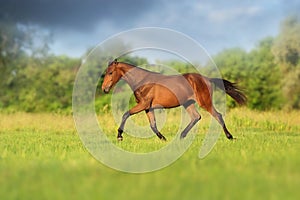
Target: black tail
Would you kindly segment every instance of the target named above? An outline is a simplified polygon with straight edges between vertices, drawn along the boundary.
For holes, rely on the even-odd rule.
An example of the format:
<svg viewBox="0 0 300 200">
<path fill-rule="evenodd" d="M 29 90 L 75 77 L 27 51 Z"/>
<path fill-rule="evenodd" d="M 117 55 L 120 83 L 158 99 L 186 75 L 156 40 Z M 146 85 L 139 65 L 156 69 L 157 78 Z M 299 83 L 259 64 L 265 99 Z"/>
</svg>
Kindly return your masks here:
<svg viewBox="0 0 300 200">
<path fill-rule="evenodd" d="M 246 103 L 247 99 L 245 95 L 237 86 L 236 83 L 232 83 L 229 81 L 223 79 L 215 78 L 211 78 L 208 80 L 216 85 L 216 86 L 224 91 L 235 100 L 238 104 L 242 105 Z"/>
</svg>

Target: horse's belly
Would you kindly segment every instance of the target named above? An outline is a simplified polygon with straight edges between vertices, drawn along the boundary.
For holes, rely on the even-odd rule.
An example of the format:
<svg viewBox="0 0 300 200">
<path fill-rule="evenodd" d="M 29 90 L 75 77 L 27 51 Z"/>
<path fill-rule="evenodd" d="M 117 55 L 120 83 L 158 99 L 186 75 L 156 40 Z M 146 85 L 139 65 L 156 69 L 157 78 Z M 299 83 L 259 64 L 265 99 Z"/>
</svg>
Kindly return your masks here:
<svg viewBox="0 0 300 200">
<path fill-rule="evenodd" d="M 174 87 L 170 89 L 168 88 L 162 88 L 156 89 L 156 93 L 155 97 L 152 102 L 152 105 L 155 107 L 160 107 L 169 108 L 176 107 L 182 105 L 188 101 L 193 96 L 193 92 L 191 92 L 187 89 L 183 90 L 179 90 L 181 89 L 179 88 Z"/>
</svg>

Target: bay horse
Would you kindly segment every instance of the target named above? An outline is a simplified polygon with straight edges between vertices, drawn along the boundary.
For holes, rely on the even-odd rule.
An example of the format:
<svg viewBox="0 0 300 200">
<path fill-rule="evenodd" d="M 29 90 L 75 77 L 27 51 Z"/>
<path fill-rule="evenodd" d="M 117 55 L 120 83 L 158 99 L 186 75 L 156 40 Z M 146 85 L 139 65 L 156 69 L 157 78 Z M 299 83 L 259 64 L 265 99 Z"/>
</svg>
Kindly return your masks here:
<svg viewBox="0 0 300 200">
<path fill-rule="evenodd" d="M 186 109 L 191 119 L 190 123 L 186 127 L 181 133 L 180 138 L 184 138 L 191 129 L 201 118 L 201 117 L 195 107 L 195 101 L 201 107 L 210 113 L 219 123 L 222 127 L 225 134 L 228 139 L 233 139 L 233 137 L 227 129 L 221 114 L 216 111 L 212 102 L 212 83 L 223 90 L 239 104 L 244 104 L 246 101 L 246 97 L 239 88 L 235 84 L 223 79 L 215 78 L 209 78 L 197 73 L 188 73 L 180 75 L 165 75 L 158 73 L 149 71 L 130 64 L 113 60 L 107 67 L 102 85 L 102 91 L 107 94 L 115 84 L 122 78 L 130 87 L 134 93 L 134 95 L 137 103 L 138 104 L 123 114 L 121 123 L 118 129 L 117 139 L 121 141 L 124 137 L 122 135 L 126 121 L 130 116 L 145 110 L 152 130 L 162 141 L 167 139 L 158 131 L 154 113 L 154 109 L 163 108 L 172 108 L 182 106 Z"/>
</svg>

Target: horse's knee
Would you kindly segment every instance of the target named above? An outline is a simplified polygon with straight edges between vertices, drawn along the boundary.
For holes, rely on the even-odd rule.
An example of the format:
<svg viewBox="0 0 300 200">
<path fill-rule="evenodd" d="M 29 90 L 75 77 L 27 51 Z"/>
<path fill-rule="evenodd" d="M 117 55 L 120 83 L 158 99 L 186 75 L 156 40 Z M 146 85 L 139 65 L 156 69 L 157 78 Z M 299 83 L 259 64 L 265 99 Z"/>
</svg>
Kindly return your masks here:
<svg viewBox="0 0 300 200">
<path fill-rule="evenodd" d="M 199 114 L 198 113 L 196 117 L 197 121 L 201 120 L 201 115 Z"/>
<path fill-rule="evenodd" d="M 197 113 L 193 116 L 192 120 L 194 124 L 198 122 L 201 118 L 201 115 Z"/>
</svg>

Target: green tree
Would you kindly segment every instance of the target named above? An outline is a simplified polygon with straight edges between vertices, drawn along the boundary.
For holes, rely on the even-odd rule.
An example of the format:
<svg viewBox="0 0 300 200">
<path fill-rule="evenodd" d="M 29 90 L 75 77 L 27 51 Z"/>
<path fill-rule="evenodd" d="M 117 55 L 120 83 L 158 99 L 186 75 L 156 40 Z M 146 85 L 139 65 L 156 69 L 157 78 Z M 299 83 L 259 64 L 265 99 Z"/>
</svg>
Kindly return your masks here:
<svg viewBox="0 0 300 200">
<path fill-rule="evenodd" d="M 4 108 L 11 107 L 12 104 L 16 105 L 19 97 L 21 88 L 23 88 L 28 76 L 24 73 L 27 69 L 28 66 L 38 64 L 44 58 L 48 55 L 48 50 L 47 42 L 49 41 L 43 39 L 47 38 L 47 34 L 41 33 L 35 28 L 31 26 L 27 26 L 14 23 L 8 20 L 0 19 L 0 89 L 0 108 Z"/>
<path fill-rule="evenodd" d="M 28 38 L 26 33 L 21 30 L 14 24 L 0 20 L 0 89 L 1 87 L 0 94 L 0 108 L 8 105 L 11 100 L 11 95 L 10 97 L 9 91 L 14 85 L 14 81 L 17 76 L 20 69 L 24 66 L 26 57 L 24 49 L 30 42 Z"/>
<path fill-rule="evenodd" d="M 30 64 L 22 71 L 22 75 L 25 77 L 23 83 L 18 88 L 17 105 L 13 105 L 19 110 L 23 110 L 28 112 L 47 111 L 55 111 L 62 110 L 71 111 L 72 99 L 72 93 L 73 85 L 77 69 L 80 63 L 78 59 L 72 59 L 65 56 L 50 56 L 43 60 L 43 64 L 42 66 L 35 64 Z"/>
<path fill-rule="evenodd" d="M 268 37 L 260 42 L 257 48 L 249 53 L 248 70 L 248 76 L 245 83 L 248 93 L 248 105 L 250 108 L 262 110 L 271 109 L 276 109 L 281 108 L 282 104 L 282 96 L 280 80 L 281 76 L 280 69 L 276 64 L 274 60 L 274 55 L 270 52 L 274 41 L 272 37 Z"/>
<path fill-rule="evenodd" d="M 48 45 L 50 41 L 48 35 L 31 26 L 17 24 L 6 21 L 0 20 L 0 104 L 0 109 L 34 112 L 41 111 L 71 110 L 73 82 L 74 82 L 76 71 L 79 65 L 79 60 L 70 58 L 63 56 L 54 56 L 50 54 Z"/>
<path fill-rule="evenodd" d="M 226 79 L 239 85 L 241 89 L 245 89 L 247 79 L 249 75 L 248 66 L 248 57 L 247 52 L 240 48 L 233 48 L 231 49 L 227 49 L 225 50 L 213 57 L 213 59 L 219 70 L 224 79 Z M 227 106 L 229 107 L 233 107 L 237 106 L 237 105 L 234 100 L 226 96 L 227 100 Z M 214 74 L 207 74 L 210 76 L 214 76 Z M 248 96 L 249 91 L 245 90 L 247 92 L 246 95 Z"/>
<path fill-rule="evenodd" d="M 213 58 L 222 75 L 227 79 L 234 82 L 240 82 L 241 85 L 243 85 L 242 79 L 243 80 L 249 75 L 247 70 L 248 60 L 248 56 L 246 51 L 240 48 L 233 48 L 231 49 L 227 49 L 218 54 Z"/>
<path fill-rule="evenodd" d="M 247 106 L 253 109 L 263 110 L 280 108 L 282 102 L 280 86 L 280 78 L 281 76 L 279 68 L 275 63 L 274 56 L 271 52 L 271 49 L 273 45 L 273 38 L 267 38 L 261 41 L 260 41 L 258 46 L 248 53 L 240 48 L 227 49 L 215 56 L 214 61 L 220 70 L 223 77 L 228 80 L 237 83 L 245 93 L 248 99 Z M 236 103 L 231 98 L 227 98 L 227 105 L 230 107 L 235 107 Z"/>
<path fill-rule="evenodd" d="M 300 79 L 300 64 L 299 60 L 300 54 L 300 21 L 299 16 L 293 16 L 287 18 L 281 25 L 279 34 L 275 41 L 272 51 L 275 57 L 276 62 L 280 67 L 281 71 L 284 76 L 282 80 L 282 90 L 285 97 L 286 103 L 286 107 L 290 109 L 295 108 L 300 109 L 300 83 L 299 85 Z"/>
</svg>

